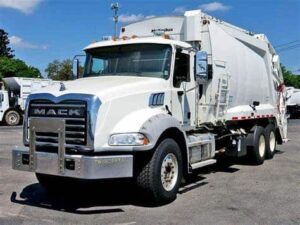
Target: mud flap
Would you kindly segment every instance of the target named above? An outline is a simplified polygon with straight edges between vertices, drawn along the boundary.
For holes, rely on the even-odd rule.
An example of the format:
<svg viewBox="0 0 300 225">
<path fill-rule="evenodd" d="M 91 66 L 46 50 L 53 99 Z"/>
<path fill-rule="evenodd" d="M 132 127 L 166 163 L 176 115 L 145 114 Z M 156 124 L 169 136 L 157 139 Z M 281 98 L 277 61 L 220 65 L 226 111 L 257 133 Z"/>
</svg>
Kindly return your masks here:
<svg viewBox="0 0 300 225">
<path fill-rule="evenodd" d="M 227 149 L 226 151 L 226 155 L 236 157 L 241 157 L 246 155 L 247 153 L 247 140 L 246 136 L 242 135 L 243 136 L 239 136 L 231 140 L 231 144 L 230 149 Z"/>
</svg>

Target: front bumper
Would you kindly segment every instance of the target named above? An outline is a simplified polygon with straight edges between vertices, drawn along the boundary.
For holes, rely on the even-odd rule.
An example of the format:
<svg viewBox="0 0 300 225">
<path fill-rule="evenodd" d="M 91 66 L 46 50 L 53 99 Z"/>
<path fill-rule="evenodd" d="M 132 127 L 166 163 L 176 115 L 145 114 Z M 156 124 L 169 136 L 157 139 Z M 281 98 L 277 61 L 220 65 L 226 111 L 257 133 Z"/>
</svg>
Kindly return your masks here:
<svg viewBox="0 0 300 225">
<path fill-rule="evenodd" d="M 12 150 L 12 165 L 13 169 L 25 171 L 29 171 L 43 174 L 84 179 L 97 179 L 114 178 L 133 177 L 133 155 L 121 155 L 99 156 L 72 155 L 66 154 L 65 144 L 66 130 L 65 132 L 66 123 L 65 119 L 57 118 L 31 118 L 29 121 L 29 148 L 17 148 Z M 58 134 L 57 152 L 51 153 L 44 151 L 37 151 L 36 147 L 37 143 L 36 136 L 39 132 L 49 133 L 49 132 Z"/>
<path fill-rule="evenodd" d="M 29 148 L 24 147 L 22 148 L 16 148 L 12 150 L 12 165 L 13 169 L 18 170 L 25 171 L 29 171 L 37 173 L 68 177 L 84 179 L 95 179 L 118 178 L 133 177 L 133 156 L 131 155 L 96 156 L 72 155 L 65 155 L 63 164 L 64 168 L 59 167 L 61 166 L 59 161 L 58 154 L 54 153 L 40 152 L 34 152 L 33 161 L 34 162 L 30 162 L 30 155 Z"/>
</svg>

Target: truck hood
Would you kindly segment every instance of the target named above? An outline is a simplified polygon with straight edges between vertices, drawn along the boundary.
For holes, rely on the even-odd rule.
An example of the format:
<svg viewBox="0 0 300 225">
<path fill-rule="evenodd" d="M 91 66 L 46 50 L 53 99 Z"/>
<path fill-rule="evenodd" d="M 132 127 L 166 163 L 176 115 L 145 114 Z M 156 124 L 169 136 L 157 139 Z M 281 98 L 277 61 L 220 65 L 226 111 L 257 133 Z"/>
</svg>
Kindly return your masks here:
<svg viewBox="0 0 300 225">
<path fill-rule="evenodd" d="M 142 77 L 124 76 L 104 76 L 102 77 L 93 77 L 83 78 L 73 81 L 63 82 L 64 86 L 65 87 L 61 88 L 61 84 L 54 84 L 46 87 L 35 93 L 48 93 L 53 95 L 57 97 L 67 94 L 89 94 L 98 96 L 102 102 L 111 100 L 112 99 L 130 95 L 142 93 L 163 92 L 168 88 L 169 81 L 159 78 Z"/>
</svg>

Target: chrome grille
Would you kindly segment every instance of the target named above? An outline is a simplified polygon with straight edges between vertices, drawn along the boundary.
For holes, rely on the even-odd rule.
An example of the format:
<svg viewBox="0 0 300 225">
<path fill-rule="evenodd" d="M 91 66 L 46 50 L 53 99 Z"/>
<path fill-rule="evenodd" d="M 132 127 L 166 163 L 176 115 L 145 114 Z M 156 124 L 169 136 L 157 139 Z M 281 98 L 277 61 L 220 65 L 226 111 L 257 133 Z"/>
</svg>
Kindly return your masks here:
<svg viewBox="0 0 300 225">
<path fill-rule="evenodd" d="M 54 103 L 48 100 L 34 100 L 30 102 L 29 109 L 28 118 L 61 118 L 65 119 L 65 144 L 66 148 L 74 148 L 86 145 L 87 141 L 87 107 L 85 101 L 75 100 L 69 100 L 57 103 Z M 36 145 L 39 146 L 58 147 L 58 134 L 56 133 L 46 132 L 48 133 L 36 132 Z"/>
</svg>

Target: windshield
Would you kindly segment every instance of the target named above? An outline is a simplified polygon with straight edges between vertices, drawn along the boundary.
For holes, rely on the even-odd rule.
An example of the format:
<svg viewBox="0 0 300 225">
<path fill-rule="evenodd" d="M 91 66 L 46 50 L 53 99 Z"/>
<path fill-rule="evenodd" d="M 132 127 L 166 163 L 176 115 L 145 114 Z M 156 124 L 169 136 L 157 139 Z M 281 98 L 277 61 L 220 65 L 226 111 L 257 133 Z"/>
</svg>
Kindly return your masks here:
<svg viewBox="0 0 300 225">
<path fill-rule="evenodd" d="M 154 77 L 168 79 L 170 72 L 171 56 L 172 50 L 171 46 L 167 45 L 155 44 L 132 44 L 128 45 L 124 45 L 105 47 L 100 48 L 96 49 L 92 49 L 87 51 L 87 57 L 85 67 L 84 77 L 93 76 L 131 76 Z"/>
</svg>

